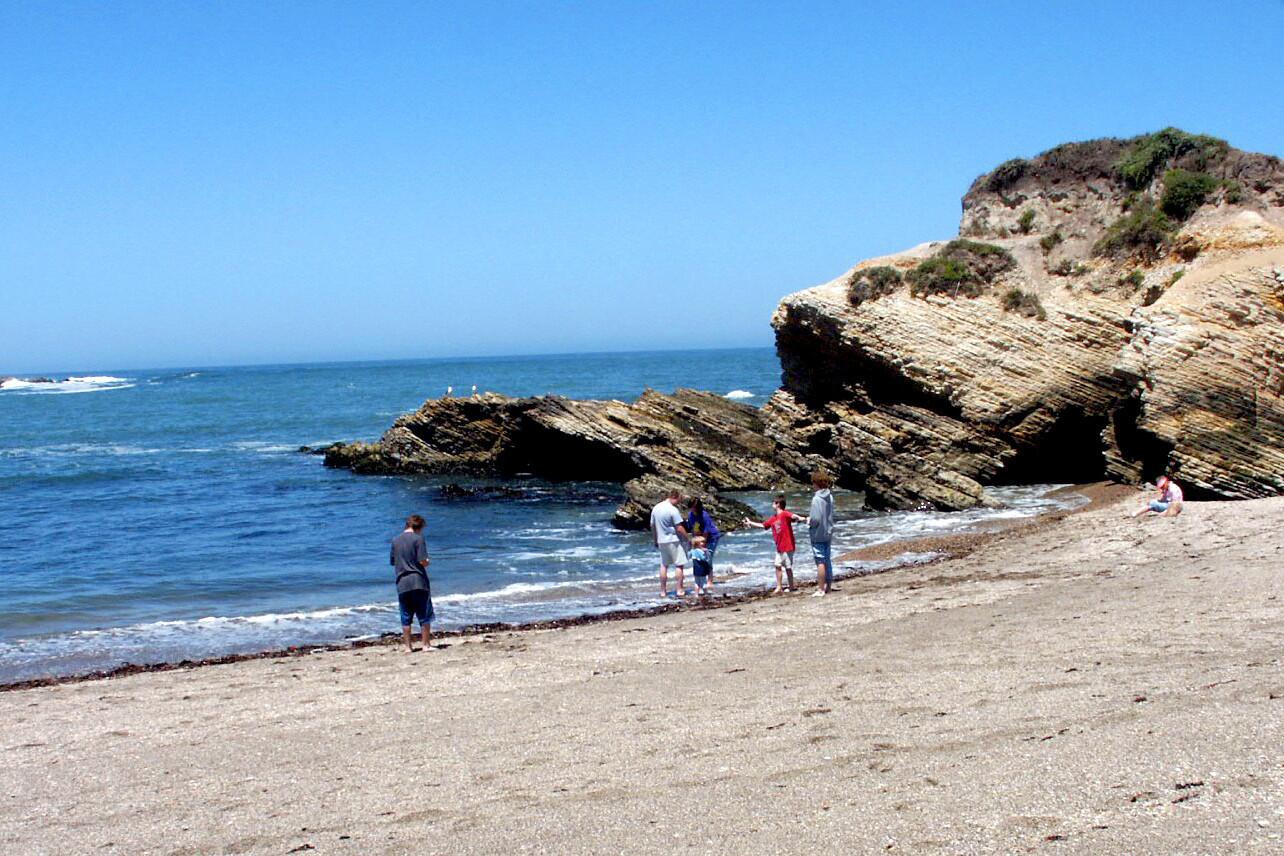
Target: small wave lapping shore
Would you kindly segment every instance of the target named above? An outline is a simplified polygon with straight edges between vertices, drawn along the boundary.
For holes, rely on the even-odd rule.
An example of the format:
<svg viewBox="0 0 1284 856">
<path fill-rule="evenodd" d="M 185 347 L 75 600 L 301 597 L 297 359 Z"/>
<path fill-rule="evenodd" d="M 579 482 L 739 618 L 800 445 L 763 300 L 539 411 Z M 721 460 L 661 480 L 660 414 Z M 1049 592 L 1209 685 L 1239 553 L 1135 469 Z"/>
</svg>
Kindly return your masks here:
<svg viewBox="0 0 1284 856">
<path fill-rule="evenodd" d="M 0 768 L 1 814 L 13 852 L 43 852 L 63 829 L 75 829 L 77 851 L 398 853 L 448 832 L 453 853 L 517 852 L 535 841 L 548 852 L 831 852 L 836 840 L 849 852 L 1017 852 L 1061 847 L 1103 853 L 1163 854 L 1189 852 L 1277 853 L 1284 771 L 1270 748 L 1284 739 L 1279 641 L 1284 637 L 1284 579 L 1277 572 L 1284 499 L 1189 504 L 1180 517 L 1131 520 L 1129 499 L 997 533 L 966 555 L 895 573 L 846 579 L 830 597 L 753 598 L 716 611 L 681 609 L 639 620 L 595 622 L 553 633 L 492 630 L 442 640 L 434 650 L 409 655 L 386 645 L 0 693 L 0 737 L 10 756 Z"/>
<path fill-rule="evenodd" d="M 397 609 L 386 579 L 363 600 L 311 608 L 253 609 L 253 600 L 240 595 L 234 604 L 245 608 L 181 620 L 148 620 L 60 632 L 19 633 L 0 639 L 0 684 L 113 674 L 166 663 L 224 661 L 230 656 L 256 656 L 262 652 L 350 644 L 377 638 L 398 626 Z M 618 613 L 637 614 L 668 610 L 668 604 L 656 604 L 654 554 L 644 536 L 622 535 L 592 517 L 569 526 L 565 518 L 537 519 L 530 526 L 496 532 L 486 560 L 515 569 L 515 573 L 493 579 L 443 577 L 434 581 L 437 630 L 460 632 L 480 626 L 554 626 Z M 882 556 L 841 558 L 836 566 L 840 576 L 867 574 L 932 560 L 944 554 L 938 543 L 930 548 L 915 547 L 915 539 L 970 535 L 1083 505 L 1088 499 L 1073 490 L 1046 485 L 995 489 L 1002 507 L 948 513 L 918 512 L 871 513 L 860 509 L 859 496 L 839 496 L 845 509 L 834 534 L 841 549 L 882 547 Z M 759 529 L 724 536 L 716 568 L 720 604 L 757 596 L 774 586 L 772 539 Z M 805 545 L 796 572 L 799 580 L 814 580 L 814 569 L 803 558 Z M 741 495 L 744 500 L 766 508 L 767 496 Z M 289 600 L 291 593 L 272 590 L 270 604 Z M 453 559 L 447 554 L 437 563 L 449 570 Z M 556 496 L 566 488 L 545 487 Z"/>
</svg>

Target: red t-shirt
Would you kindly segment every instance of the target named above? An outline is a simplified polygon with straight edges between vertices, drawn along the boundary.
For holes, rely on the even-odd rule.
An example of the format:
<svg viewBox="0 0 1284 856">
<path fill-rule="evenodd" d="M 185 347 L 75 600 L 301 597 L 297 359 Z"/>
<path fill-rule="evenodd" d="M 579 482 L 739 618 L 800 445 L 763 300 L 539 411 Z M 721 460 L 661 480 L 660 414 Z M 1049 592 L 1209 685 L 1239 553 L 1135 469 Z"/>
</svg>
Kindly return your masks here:
<svg viewBox="0 0 1284 856">
<path fill-rule="evenodd" d="M 796 549 L 792 523 L 798 516 L 788 511 L 782 511 L 762 523 L 763 528 L 771 529 L 775 543 L 777 552 L 792 552 Z"/>
</svg>

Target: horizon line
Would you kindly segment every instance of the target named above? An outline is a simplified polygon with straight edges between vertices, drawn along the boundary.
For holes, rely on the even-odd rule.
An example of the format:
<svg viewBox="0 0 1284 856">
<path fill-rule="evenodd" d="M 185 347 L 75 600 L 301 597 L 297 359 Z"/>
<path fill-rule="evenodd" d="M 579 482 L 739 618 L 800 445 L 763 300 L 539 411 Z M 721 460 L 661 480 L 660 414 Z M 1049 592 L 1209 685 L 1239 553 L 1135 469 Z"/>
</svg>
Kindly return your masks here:
<svg viewBox="0 0 1284 856">
<path fill-rule="evenodd" d="M 123 368 L 117 367 L 51 371 L 46 370 L 17 373 L 0 372 L 0 378 L 28 379 L 33 376 L 89 376 L 94 373 L 111 372 L 162 372 L 167 371 L 297 367 L 429 362 L 501 360 L 527 358 L 543 359 L 565 357 L 589 357 L 600 356 L 760 350 L 774 349 L 774 342 L 770 345 L 753 345 L 683 348 L 661 348 L 548 352 L 530 352 L 441 356 L 304 360 L 277 362 L 238 362 L 215 364 L 160 365 Z"/>
</svg>

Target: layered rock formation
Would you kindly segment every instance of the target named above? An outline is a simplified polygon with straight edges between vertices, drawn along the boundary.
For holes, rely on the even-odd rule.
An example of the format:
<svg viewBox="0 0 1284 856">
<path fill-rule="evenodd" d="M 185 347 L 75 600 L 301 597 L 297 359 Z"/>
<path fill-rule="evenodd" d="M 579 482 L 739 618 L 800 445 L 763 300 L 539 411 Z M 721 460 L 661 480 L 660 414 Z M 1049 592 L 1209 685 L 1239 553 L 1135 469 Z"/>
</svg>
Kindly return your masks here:
<svg viewBox="0 0 1284 856">
<path fill-rule="evenodd" d="M 636 403 L 493 396 L 437 400 L 398 420 L 378 443 L 341 446 L 326 452 L 327 464 L 365 472 L 511 474 L 525 472 L 556 479 L 612 480 L 625 483 L 628 498 L 616 514 L 617 526 L 642 527 L 648 509 L 671 484 L 709 496 L 723 521 L 738 520 L 743 510 L 718 491 L 771 488 L 804 481 L 815 468 L 827 469 L 877 507 L 960 509 L 990 502 L 985 485 L 1112 478 L 1131 482 L 1173 471 L 1194 497 L 1245 498 L 1284 493 L 1284 167 L 1278 158 L 1238 151 L 1219 140 L 1169 129 L 1143 137 L 1061 145 L 1030 160 L 1011 160 L 977 179 L 964 198 L 960 237 L 865 261 L 828 283 L 785 297 L 773 317 L 783 385 L 761 411 L 704 392 L 647 393 Z"/>
<path fill-rule="evenodd" d="M 1171 130 L 1147 137 L 1061 146 L 1029 161 L 1013 161 L 978 179 L 963 200 L 962 240 L 922 245 L 903 253 L 864 262 L 834 281 L 784 298 L 773 319 L 784 384 L 765 409 L 770 433 L 790 459 L 836 467 L 842 484 L 863 487 L 875 506 L 961 508 L 986 502 L 983 484 L 1083 480 L 1106 476 L 1131 481 L 1174 470 L 1195 496 L 1234 498 L 1261 496 L 1284 491 L 1284 435 L 1281 430 L 1281 356 L 1284 352 L 1284 169 L 1276 158 L 1235 151 L 1224 143 Z M 999 270 L 981 269 L 968 254 L 1011 260 Z"/>
<path fill-rule="evenodd" d="M 498 477 L 528 474 L 555 480 L 595 480 L 623 482 L 627 496 L 614 517 L 621 528 L 645 528 L 651 506 L 672 486 L 704 498 L 708 508 L 730 527 L 751 509 L 721 494 L 729 490 L 762 490 L 789 484 L 791 479 L 775 460 L 776 446 L 767 438 L 761 411 L 711 393 L 681 390 L 671 396 L 649 390 L 632 405 L 617 401 L 581 401 L 552 396 L 517 399 L 490 393 L 469 398 L 430 399 L 417 411 L 400 417 L 377 443 L 339 444 L 326 450 L 325 464 L 364 473 L 461 473 Z"/>
</svg>

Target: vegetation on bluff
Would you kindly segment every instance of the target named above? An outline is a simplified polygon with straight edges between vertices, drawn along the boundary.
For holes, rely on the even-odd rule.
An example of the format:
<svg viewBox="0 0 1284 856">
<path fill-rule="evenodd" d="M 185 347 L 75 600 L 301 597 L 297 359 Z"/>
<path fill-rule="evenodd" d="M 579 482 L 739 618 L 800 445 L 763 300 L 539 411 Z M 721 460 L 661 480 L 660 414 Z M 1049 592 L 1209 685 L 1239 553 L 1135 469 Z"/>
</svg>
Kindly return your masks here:
<svg viewBox="0 0 1284 856">
<path fill-rule="evenodd" d="M 1041 321 L 1046 320 L 1047 315 L 1037 295 L 1022 290 L 1014 287 L 1007 290 L 1002 297 L 1001 303 L 1005 312 L 1016 312 L 1027 317 L 1034 317 Z"/>
<path fill-rule="evenodd" d="M 1194 172 L 1183 169 L 1175 168 L 1167 171 L 1163 179 L 1164 190 L 1160 200 L 1160 209 L 1168 216 L 1179 221 L 1188 219 L 1205 202 L 1207 198 L 1221 183 L 1208 173 Z"/>
<path fill-rule="evenodd" d="M 1093 250 L 1099 256 L 1119 257 L 1129 255 L 1135 255 L 1147 260 L 1158 258 L 1169 243 L 1175 231 L 1175 226 L 1166 214 L 1156 206 L 1149 197 L 1143 197 L 1128 207 L 1124 214 L 1108 227 L 1105 233 L 1095 244 Z"/>
<path fill-rule="evenodd" d="M 1206 170 L 1210 164 L 1224 157 L 1229 151 L 1229 145 L 1225 140 L 1205 135 L 1195 135 L 1173 127 L 1169 127 L 1160 131 L 1135 138 L 1130 148 L 1115 164 L 1117 174 L 1129 188 L 1140 189 L 1148 187 L 1164 166 L 1179 158 L 1188 161 L 1200 172 Z"/>
<path fill-rule="evenodd" d="M 1033 209 L 1026 209 L 1019 217 L 1017 223 L 1018 230 L 1023 234 L 1027 234 L 1032 230 L 1036 215 Z"/>
<path fill-rule="evenodd" d="M 983 293 L 1003 272 L 1015 266 L 1015 260 L 1007 250 L 996 245 L 964 239 L 957 239 L 950 242 L 934 256 L 922 262 L 907 275 L 913 296 L 926 296 L 930 294 L 947 294 L 953 297 L 959 296 L 976 297 Z"/>
<path fill-rule="evenodd" d="M 1024 176 L 1028 169 L 1030 162 L 1022 158 L 1014 158 L 1002 163 L 987 176 L 985 184 L 985 189 L 992 192 L 1000 192 L 1012 186 Z"/>
<path fill-rule="evenodd" d="M 890 294 L 899 288 L 903 280 L 902 274 L 896 269 L 888 266 L 877 266 L 854 271 L 848 281 L 848 299 L 852 306 L 858 306 L 865 302 Z"/>
</svg>

